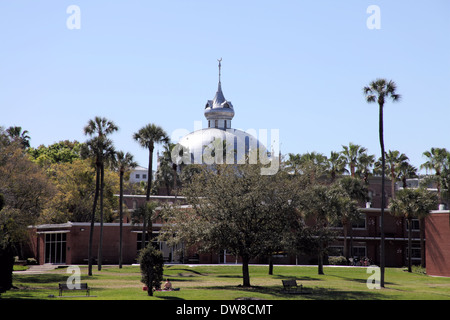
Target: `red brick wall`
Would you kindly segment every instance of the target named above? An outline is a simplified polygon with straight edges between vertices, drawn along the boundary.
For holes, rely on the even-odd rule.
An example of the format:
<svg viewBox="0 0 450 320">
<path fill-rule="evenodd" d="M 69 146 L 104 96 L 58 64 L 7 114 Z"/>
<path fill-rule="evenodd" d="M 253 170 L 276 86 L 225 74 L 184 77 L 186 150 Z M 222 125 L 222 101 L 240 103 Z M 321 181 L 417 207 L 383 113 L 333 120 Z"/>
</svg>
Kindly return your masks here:
<svg viewBox="0 0 450 320">
<path fill-rule="evenodd" d="M 425 222 L 426 226 L 425 230 L 426 242 L 426 270 L 428 275 L 445 276 L 450 276 L 450 235 L 449 214 L 448 210 L 443 212 L 436 212 L 431 214 L 427 217 Z"/>
</svg>

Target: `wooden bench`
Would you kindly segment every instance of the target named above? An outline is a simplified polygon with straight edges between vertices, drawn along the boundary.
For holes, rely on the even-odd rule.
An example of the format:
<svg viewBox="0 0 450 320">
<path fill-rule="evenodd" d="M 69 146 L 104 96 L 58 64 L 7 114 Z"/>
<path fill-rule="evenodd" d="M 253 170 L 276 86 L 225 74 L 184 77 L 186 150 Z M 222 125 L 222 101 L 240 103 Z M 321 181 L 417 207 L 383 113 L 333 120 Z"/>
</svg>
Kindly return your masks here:
<svg viewBox="0 0 450 320">
<path fill-rule="evenodd" d="M 298 289 L 300 289 L 300 293 L 301 291 L 302 293 L 303 287 L 301 284 L 299 287 L 295 279 L 291 279 L 293 280 L 282 280 L 283 285 L 285 294 L 286 293 L 299 293 Z"/>
<path fill-rule="evenodd" d="M 75 285 L 73 288 L 69 288 L 67 284 L 65 283 L 59 283 L 59 296 L 62 296 L 63 291 L 72 290 L 81 290 L 86 291 L 86 296 L 90 296 L 90 288 L 89 288 L 87 283 L 80 283 L 80 287 L 78 289 Z"/>
</svg>

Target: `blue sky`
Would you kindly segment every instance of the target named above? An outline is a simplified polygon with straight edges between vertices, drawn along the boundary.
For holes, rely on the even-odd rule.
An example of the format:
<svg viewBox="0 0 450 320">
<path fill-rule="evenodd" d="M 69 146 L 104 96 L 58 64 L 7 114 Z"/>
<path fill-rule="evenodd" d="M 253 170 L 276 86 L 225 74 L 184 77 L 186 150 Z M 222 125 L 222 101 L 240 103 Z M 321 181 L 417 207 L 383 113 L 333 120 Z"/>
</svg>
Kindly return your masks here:
<svg viewBox="0 0 450 320">
<path fill-rule="evenodd" d="M 450 53 L 450 2 L 445 0 L 419 1 L 334 0 L 330 1 L 253 1 L 172 0 L 162 1 L 64 1 L 22 1 L 2 0 L 0 4 L 0 126 L 20 126 L 30 132 L 32 146 L 47 145 L 64 139 L 86 141 L 82 130 L 88 120 L 98 115 L 114 121 L 121 129 L 112 136 L 117 148 L 132 153 L 141 165 L 146 166 L 148 153 L 132 140 L 132 134 L 148 123 L 156 123 L 170 133 L 178 129 L 194 130 L 194 121 L 201 121 L 206 126 L 203 110 L 207 100 L 213 98 L 217 88 L 217 59 L 222 58 L 222 87 L 226 98 L 232 102 L 236 113 L 231 126 L 242 129 L 279 129 L 282 154 L 317 151 L 329 155 L 330 151 L 339 151 L 350 142 L 362 145 L 372 154 L 380 156 L 378 136 L 378 109 L 376 104 L 367 104 L 362 93 L 362 87 L 379 77 L 395 80 L 404 99 L 398 103 L 385 104 L 385 149 L 396 149 L 406 154 L 416 167 L 425 162 L 422 153 L 432 147 L 450 148 Z M 80 29 L 68 29 L 65 22 L 71 15 L 65 11 L 71 4 L 80 7 Z M 371 4 L 380 7 L 380 29 L 369 29 L 366 23 L 371 14 L 365 11 Z"/>
</svg>

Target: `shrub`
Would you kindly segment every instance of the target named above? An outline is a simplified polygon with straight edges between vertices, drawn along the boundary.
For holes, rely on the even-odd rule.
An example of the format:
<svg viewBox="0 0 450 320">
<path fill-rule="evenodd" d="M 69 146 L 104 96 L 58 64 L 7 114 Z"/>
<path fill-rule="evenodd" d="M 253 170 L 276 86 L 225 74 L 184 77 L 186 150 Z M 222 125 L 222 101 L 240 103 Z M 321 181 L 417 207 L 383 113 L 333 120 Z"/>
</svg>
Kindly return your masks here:
<svg viewBox="0 0 450 320">
<path fill-rule="evenodd" d="M 163 270 L 164 262 L 162 252 L 156 249 L 150 244 L 147 247 L 141 250 L 139 258 L 141 274 L 142 275 L 141 282 L 145 284 L 147 288 L 148 295 L 153 296 L 153 289 L 159 289 L 161 285 L 163 278 Z"/>
<path fill-rule="evenodd" d="M 348 265 L 348 263 L 347 259 L 343 256 L 330 256 L 329 259 L 329 264 L 332 265 Z"/>
</svg>

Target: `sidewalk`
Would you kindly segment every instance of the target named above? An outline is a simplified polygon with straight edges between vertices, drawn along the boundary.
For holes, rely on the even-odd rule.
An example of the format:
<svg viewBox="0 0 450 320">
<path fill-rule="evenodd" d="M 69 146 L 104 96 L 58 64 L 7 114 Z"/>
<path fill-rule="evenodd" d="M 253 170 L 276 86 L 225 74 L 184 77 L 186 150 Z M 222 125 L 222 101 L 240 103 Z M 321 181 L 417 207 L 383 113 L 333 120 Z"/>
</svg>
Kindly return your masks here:
<svg viewBox="0 0 450 320">
<path fill-rule="evenodd" d="M 55 269 L 58 268 L 58 265 L 46 264 L 42 265 L 31 265 L 27 270 L 21 271 L 13 271 L 13 274 L 42 274 Z"/>
</svg>

